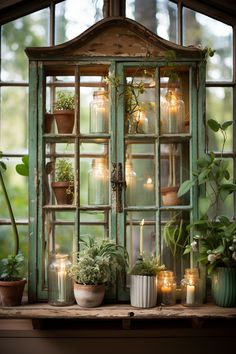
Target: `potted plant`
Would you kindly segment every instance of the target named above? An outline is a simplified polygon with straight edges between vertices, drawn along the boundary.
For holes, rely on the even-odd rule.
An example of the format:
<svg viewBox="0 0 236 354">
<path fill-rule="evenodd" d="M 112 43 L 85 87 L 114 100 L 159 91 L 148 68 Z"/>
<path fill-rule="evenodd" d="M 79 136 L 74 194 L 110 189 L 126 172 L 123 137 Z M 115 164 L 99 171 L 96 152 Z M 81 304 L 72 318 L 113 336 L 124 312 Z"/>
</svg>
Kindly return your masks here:
<svg viewBox="0 0 236 354">
<path fill-rule="evenodd" d="M 130 278 L 130 296 L 131 306 L 143 308 L 155 307 L 157 303 L 157 275 L 160 271 L 165 269 L 165 265 L 160 265 L 159 257 L 151 257 L 146 259 L 141 256 L 139 256 L 135 264 L 130 272 L 131 277 Z"/>
<path fill-rule="evenodd" d="M 75 95 L 72 92 L 68 91 L 58 91 L 56 95 L 56 100 L 54 106 L 54 116 L 55 118 L 58 131 L 59 134 L 70 134 L 73 132 L 74 122 L 75 99 Z"/>
<path fill-rule="evenodd" d="M 80 243 L 81 250 L 77 254 L 77 258 L 75 262 L 71 267 L 69 271 L 69 275 L 74 281 L 74 293 L 77 304 L 83 307 L 94 307 L 98 306 L 102 303 L 105 293 L 106 286 L 109 284 L 114 284 L 117 275 L 124 275 L 126 270 L 128 257 L 127 252 L 123 246 L 115 244 L 115 243 L 109 240 L 105 240 L 99 241 L 90 236 L 87 238 L 81 238 Z"/>
<path fill-rule="evenodd" d="M 19 236 L 15 219 L 10 200 L 7 191 L 3 177 L 3 173 L 6 169 L 6 164 L 2 160 L 2 154 L 0 151 L 0 183 L 9 213 L 13 231 L 14 237 L 14 249 L 13 254 L 8 255 L 6 258 L 1 259 L 0 264 L 0 305 L 5 306 L 16 306 L 21 305 L 22 298 L 24 289 L 26 283 L 26 279 L 21 276 L 21 270 L 24 263 L 24 258 L 21 252 L 19 252 Z M 17 173 L 24 175 L 28 175 L 28 156 L 24 156 L 22 160 L 23 163 L 16 166 Z"/>
<path fill-rule="evenodd" d="M 236 306 L 236 221 L 230 219 L 224 215 L 211 215 L 212 211 L 218 209 L 220 200 L 225 202 L 229 195 L 236 191 L 236 184 L 232 183 L 227 161 L 223 157 L 224 148 L 227 138 L 227 128 L 232 125 L 232 121 L 228 121 L 221 124 L 212 119 L 207 122 L 209 127 L 215 133 L 220 132 L 223 138 L 221 154 L 219 158 L 212 152 L 201 157 L 197 161 L 197 169 L 194 173 L 192 179 L 185 181 L 181 186 L 178 193 L 181 196 L 190 190 L 191 186 L 198 185 L 206 187 L 206 195 L 199 200 L 199 219 L 195 220 L 190 226 L 194 229 L 194 234 L 192 242 L 186 246 L 185 253 L 195 251 L 199 253 L 198 261 L 206 266 L 212 281 L 212 293 L 215 303 L 220 306 L 228 306 L 226 307 Z"/>
<path fill-rule="evenodd" d="M 51 185 L 58 204 L 71 204 L 73 203 L 74 195 L 74 175 L 72 163 L 67 159 L 65 158 L 59 158 L 61 159 L 57 159 L 55 166 L 55 181 L 52 181 Z"/>
</svg>

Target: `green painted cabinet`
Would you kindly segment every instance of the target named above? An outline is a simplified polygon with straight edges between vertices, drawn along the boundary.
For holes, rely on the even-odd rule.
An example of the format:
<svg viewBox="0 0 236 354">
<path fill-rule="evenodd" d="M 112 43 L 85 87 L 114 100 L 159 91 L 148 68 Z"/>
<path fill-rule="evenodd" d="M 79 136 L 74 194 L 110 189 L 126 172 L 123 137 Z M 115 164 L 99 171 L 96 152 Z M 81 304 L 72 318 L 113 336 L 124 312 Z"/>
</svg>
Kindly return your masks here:
<svg viewBox="0 0 236 354">
<path fill-rule="evenodd" d="M 47 263 L 50 252 L 73 254 L 77 250 L 80 237 L 88 235 L 98 238 L 110 238 L 127 247 L 131 266 L 141 252 L 142 256 L 160 255 L 167 268 L 175 271 L 178 282 L 190 260 L 181 257 L 182 250 L 175 247 L 164 238 L 180 237 L 179 243 L 183 245 L 187 237 L 185 226 L 197 212 L 197 196 L 194 190 L 185 199 L 176 197 L 179 185 L 190 176 L 196 158 L 204 147 L 204 66 L 201 49 L 181 47 L 160 38 L 132 20 L 121 18 L 111 18 L 100 21 L 78 37 L 62 45 L 45 48 L 26 48 L 29 59 L 30 77 L 30 133 L 30 257 L 29 290 L 30 301 L 47 300 Z M 110 290 L 110 301 L 116 302 L 128 300 L 129 277 L 127 283 Z M 62 108 L 74 108 L 73 112 L 61 118 Z M 62 202 L 58 198 L 56 190 L 61 192 L 64 185 L 66 190 Z M 58 106 L 57 98 L 62 94 L 65 106 Z M 59 120 L 67 123 L 65 128 L 61 128 Z M 55 189 L 56 183 L 60 178 L 62 183 Z M 60 107 L 59 114 L 54 111 Z"/>
</svg>

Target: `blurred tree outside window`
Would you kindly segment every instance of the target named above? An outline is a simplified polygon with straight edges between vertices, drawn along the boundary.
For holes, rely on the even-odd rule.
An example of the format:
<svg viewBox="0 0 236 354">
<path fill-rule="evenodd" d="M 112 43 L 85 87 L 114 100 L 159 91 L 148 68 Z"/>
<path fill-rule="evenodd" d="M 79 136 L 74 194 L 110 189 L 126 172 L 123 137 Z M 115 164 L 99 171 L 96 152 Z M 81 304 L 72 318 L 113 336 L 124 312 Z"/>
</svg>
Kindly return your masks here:
<svg viewBox="0 0 236 354">
<path fill-rule="evenodd" d="M 0 149 L 3 153 L 4 162 L 8 165 L 4 178 L 15 216 L 17 221 L 20 238 L 20 249 L 23 253 L 26 259 L 28 258 L 28 243 L 29 239 L 28 230 L 28 182 L 27 177 L 23 177 L 18 175 L 15 170 L 16 164 L 21 162 L 21 157 L 28 153 L 28 59 L 25 53 L 25 48 L 33 46 L 48 46 L 52 44 L 52 38 L 55 38 L 55 44 L 65 42 L 81 33 L 97 21 L 102 18 L 102 12 L 103 0 L 89 0 L 85 2 L 81 2 L 76 0 L 68 0 L 58 3 L 55 7 L 55 33 L 50 33 L 50 7 L 46 8 L 2 25 L 1 28 L 1 38 L 0 89 Z M 5 257 L 13 251 L 12 230 L 8 213 L 0 190 L 0 258 Z"/>
</svg>

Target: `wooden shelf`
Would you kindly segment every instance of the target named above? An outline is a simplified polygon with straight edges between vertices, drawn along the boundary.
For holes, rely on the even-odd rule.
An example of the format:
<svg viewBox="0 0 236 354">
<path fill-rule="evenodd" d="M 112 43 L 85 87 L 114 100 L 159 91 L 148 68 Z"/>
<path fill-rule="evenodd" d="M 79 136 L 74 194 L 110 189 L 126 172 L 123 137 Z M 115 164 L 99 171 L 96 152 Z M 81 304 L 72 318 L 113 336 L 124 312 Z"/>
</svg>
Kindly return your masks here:
<svg viewBox="0 0 236 354">
<path fill-rule="evenodd" d="M 211 319 L 236 319 L 236 308 L 227 308 L 219 307 L 209 304 L 205 304 L 198 307 L 185 307 L 181 305 L 169 306 L 171 307 L 158 306 L 153 308 L 143 309 L 133 307 L 129 305 L 105 305 L 95 308 L 83 308 L 76 305 L 61 307 L 51 306 L 46 303 L 40 303 L 36 304 L 23 304 L 22 306 L 14 307 L 4 307 L 0 308 L 0 318 L 11 319 L 79 319 L 146 319 L 194 319 L 198 320 Z"/>
</svg>

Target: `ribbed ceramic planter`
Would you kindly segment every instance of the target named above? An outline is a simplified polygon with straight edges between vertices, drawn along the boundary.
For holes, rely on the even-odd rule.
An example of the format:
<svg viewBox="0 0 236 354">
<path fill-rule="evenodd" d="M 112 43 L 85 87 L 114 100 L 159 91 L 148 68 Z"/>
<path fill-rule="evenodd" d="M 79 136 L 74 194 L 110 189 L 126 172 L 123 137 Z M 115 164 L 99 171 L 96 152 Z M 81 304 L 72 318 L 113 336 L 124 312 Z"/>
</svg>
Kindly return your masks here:
<svg viewBox="0 0 236 354">
<path fill-rule="evenodd" d="M 130 294 L 130 296 L 131 306 L 143 308 L 155 307 L 157 303 L 157 287 L 156 278 L 157 277 L 153 276 L 131 275 Z"/>
<path fill-rule="evenodd" d="M 214 303 L 218 306 L 227 307 L 235 307 L 236 305 L 236 268 L 219 267 L 214 270 L 214 271 L 211 277 L 212 281 L 212 294 Z"/>
<path fill-rule="evenodd" d="M 86 285 L 82 284 L 74 283 L 74 294 L 77 304 L 82 307 L 95 307 L 100 306 L 103 300 L 105 293 L 105 286 L 104 284 L 98 285 Z"/>
</svg>

